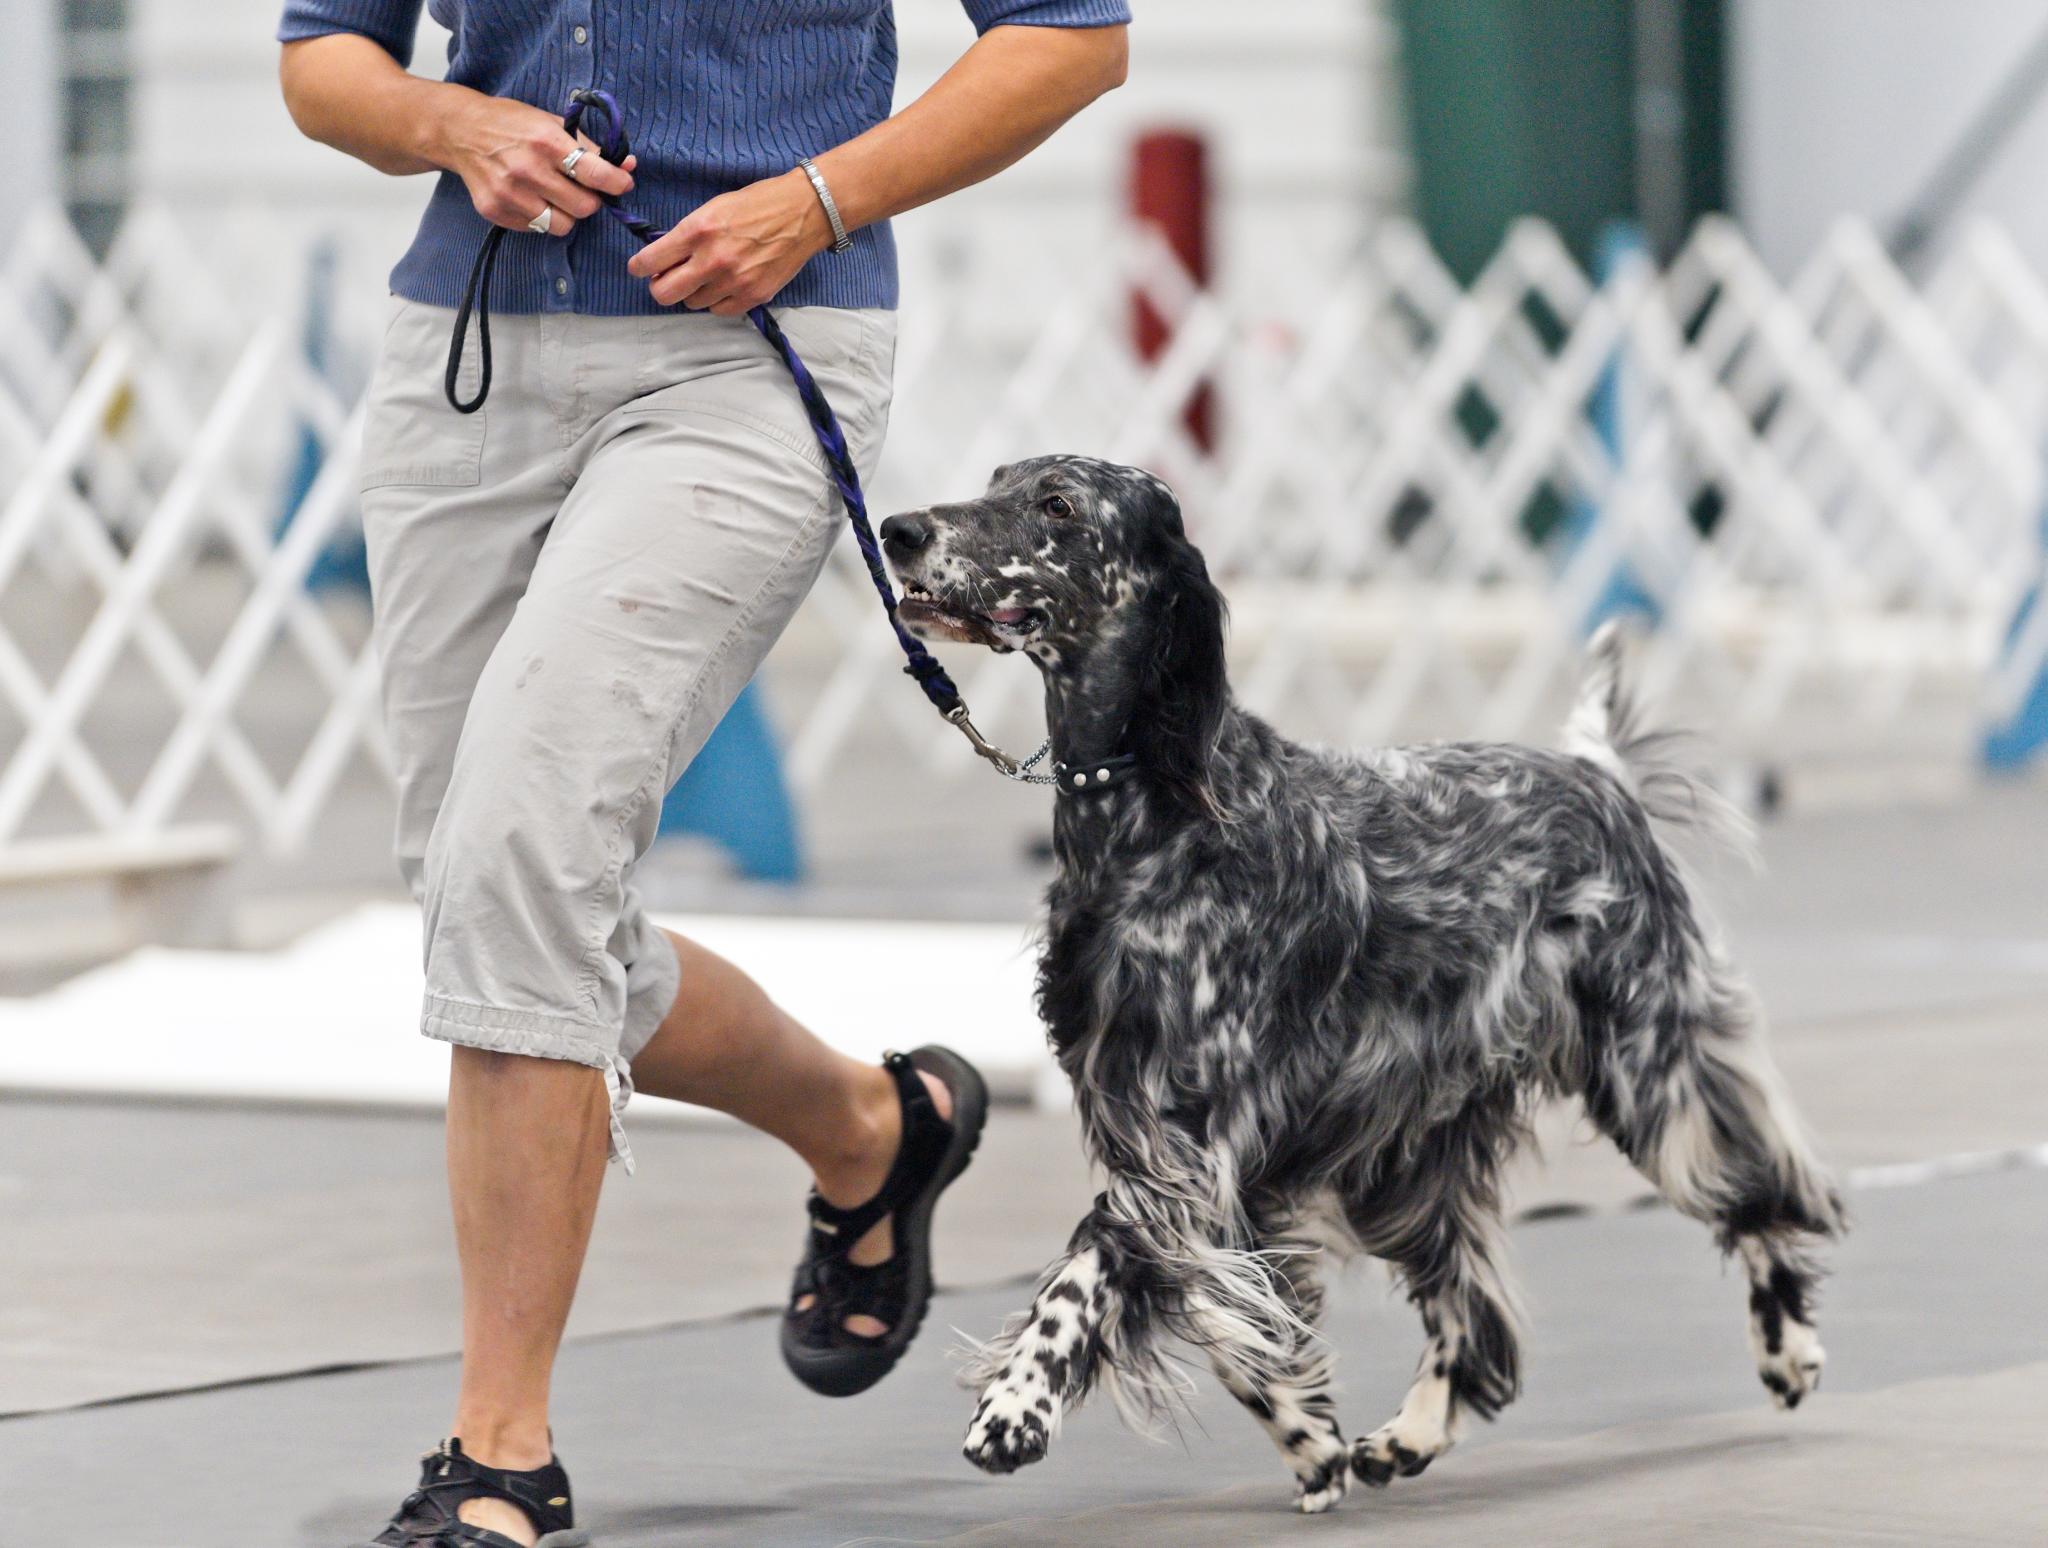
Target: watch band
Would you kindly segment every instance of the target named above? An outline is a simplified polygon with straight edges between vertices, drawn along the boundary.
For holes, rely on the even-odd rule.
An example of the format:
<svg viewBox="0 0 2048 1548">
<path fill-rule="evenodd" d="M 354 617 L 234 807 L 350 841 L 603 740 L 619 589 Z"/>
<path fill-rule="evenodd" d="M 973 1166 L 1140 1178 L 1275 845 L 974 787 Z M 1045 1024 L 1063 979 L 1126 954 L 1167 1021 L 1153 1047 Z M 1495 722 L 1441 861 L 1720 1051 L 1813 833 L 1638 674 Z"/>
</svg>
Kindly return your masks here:
<svg viewBox="0 0 2048 1548">
<path fill-rule="evenodd" d="M 851 248 L 852 242 L 834 198 L 824 177 L 810 157 L 800 158 L 798 165 L 810 181 L 828 219 L 833 236 L 831 251 L 842 254 Z"/>
</svg>

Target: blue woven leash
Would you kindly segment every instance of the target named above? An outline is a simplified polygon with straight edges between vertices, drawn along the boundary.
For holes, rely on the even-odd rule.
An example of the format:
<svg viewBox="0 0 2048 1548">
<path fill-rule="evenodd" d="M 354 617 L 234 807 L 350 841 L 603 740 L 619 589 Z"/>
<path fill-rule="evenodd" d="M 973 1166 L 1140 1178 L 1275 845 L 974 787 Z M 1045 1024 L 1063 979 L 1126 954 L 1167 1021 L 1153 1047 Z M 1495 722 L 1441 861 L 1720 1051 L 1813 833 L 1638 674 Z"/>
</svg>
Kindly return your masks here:
<svg viewBox="0 0 2048 1548">
<path fill-rule="evenodd" d="M 937 710 L 967 737 L 977 753 L 1010 778 L 1030 783 L 1051 783 L 1051 777 L 1031 773 L 1049 751 L 1049 742 L 1021 763 L 988 741 L 975 729 L 960 693 L 942 666 L 899 620 L 897 599 L 869 518 L 864 493 L 843 431 L 824 393 L 777 321 L 764 305 L 750 309 L 748 319 L 781 359 L 792 379 L 845 510 L 860 553 L 906 661 L 905 669 Z M 493 377 L 489 322 L 489 288 L 498 250 L 507 231 L 494 225 L 478 250 L 454 324 L 443 387 L 448 401 L 459 413 L 474 413 L 488 398 Z M 601 134 L 593 124 L 589 135 L 604 160 L 621 166 L 630 152 L 619 107 L 609 92 L 580 88 L 573 93 L 562 126 L 572 137 L 584 129 L 587 110 L 603 118 Z M 480 377 L 474 396 L 461 399 L 457 382 L 472 313 L 478 328 Z M 652 224 L 628 211 L 616 195 L 597 193 L 606 212 L 644 246 L 661 234 Z"/>
</svg>

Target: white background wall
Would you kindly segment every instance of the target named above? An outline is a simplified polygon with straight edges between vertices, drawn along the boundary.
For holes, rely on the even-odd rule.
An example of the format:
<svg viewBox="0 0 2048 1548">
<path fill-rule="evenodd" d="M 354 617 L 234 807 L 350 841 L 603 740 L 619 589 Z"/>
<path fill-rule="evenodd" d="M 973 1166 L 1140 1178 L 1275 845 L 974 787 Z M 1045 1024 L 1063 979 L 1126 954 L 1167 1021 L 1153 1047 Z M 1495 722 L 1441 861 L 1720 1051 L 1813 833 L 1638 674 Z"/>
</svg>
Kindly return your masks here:
<svg viewBox="0 0 2048 1548">
<path fill-rule="evenodd" d="M 1831 223 L 1846 211 L 1890 223 L 2048 18 L 2043 0 L 1737 0 L 1733 43 L 1734 195 L 1738 214 L 1775 270 L 1787 275 L 1809 254 Z M 2012 141 L 1965 209 L 1995 215 L 2007 225 L 2036 264 L 2048 267 L 2048 111 L 2042 111 Z"/>
<path fill-rule="evenodd" d="M 1137 0 L 1133 82 L 1017 170 L 901 226 L 912 277 L 950 232 L 977 232 L 1028 245 L 1055 229 L 1070 246 L 1094 236 L 1118 206 L 1128 137 L 1147 124 L 1184 121 L 1213 133 L 1223 205 L 1222 262 L 1232 283 L 1252 286 L 1341 246 L 1373 211 L 1402 205 L 1404 185 L 1392 31 L 1378 0 L 1276 0 L 1253 11 L 1238 0 Z M 1791 272 L 1840 213 L 1892 217 L 2039 25 L 2048 24 L 2043 0 L 1735 0 L 1733 52 L 1733 181 L 1737 210 L 1776 269 Z M 296 136 L 276 97 L 272 36 L 279 0 L 150 0 L 135 6 L 137 189 L 177 204 L 198 221 L 243 227 L 272 261 L 262 276 L 282 289 L 297 284 L 300 243 L 319 230 L 345 230 L 372 280 L 401 248 L 424 189 L 415 181 L 389 181 Z M 19 137 L 53 137 L 56 47 L 43 31 L 51 0 L 7 0 L 0 8 L 0 69 L 21 153 L 0 162 L 0 195 L 33 197 L 40 156 Z M 2048 115 L 2031 124 L 1996 166 L 1972 206 L 2004 219 L 2036 261 L 2048 264 L 2048 207 L 2036 170 L 2048 161 Z M 971 37 L 955 0 L 898 0 L 905 98 L 939 73 Z M 439 68 L 438 30 L 424 23 L 418 70 Z"/>
<path fill-rule="evenodd" d="M 1267 266 L 1344 245 L 1369 210 L 1400 201 L 1404 185 L 1389 29 L 1377 0 L 1279 0 L 1254 14 L 1239 0 L 1137 0 L 1132 82 L 1010 174 L 899 224 L 913 296 L 918 268 L 959 237 L 1039 248 L 1054 240 L 1081 257 L 1120 206 L 1127 145 L 1138 129 L 1157 124 L 1186 124 L 1211 133 L 1225 219 L 1219 244 L 1221 264 L 1253 280 Z M 200 219 L 229 222 L 277 246 L 276 284 L 291 284 L 300 260 L 291 249 L 322 229 L 348 233 L 366 268 L 380 275 L 401 250 L 426 189 L 420 180 L 389 180 L 298 137 L 277 99 L 273 32 L 280 0 L 151 0 L 136 7 L 138 189 Z M 897 0 L 902 59 L 898 104 L 920 90 L 966 48 L 974 36 L 956 0 Z M 424 21 L 415 70 L 438 75 L 442 56 L 439 29 Z"/>
<path fill-rule="evenodd" d="M 0 101 L 8 104 L 8 153 L 0 159 L 0 210 L 17 210 L 48 196 L 58 149 L 58 55 L 54 24 L 55 0 L 0 0 Z M 0 256 L 8 247 L 8 223 L 0 220 Z"/>
</svg>

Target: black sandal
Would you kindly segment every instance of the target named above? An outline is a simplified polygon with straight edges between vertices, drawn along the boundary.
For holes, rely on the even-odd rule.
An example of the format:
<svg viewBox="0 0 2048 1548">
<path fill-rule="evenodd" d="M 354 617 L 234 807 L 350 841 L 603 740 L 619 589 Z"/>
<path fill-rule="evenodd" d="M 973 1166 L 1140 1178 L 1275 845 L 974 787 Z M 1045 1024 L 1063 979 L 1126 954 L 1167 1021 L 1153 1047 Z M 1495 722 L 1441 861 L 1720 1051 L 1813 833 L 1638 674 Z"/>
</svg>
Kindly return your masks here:
<svg viewBox="0 0 2048 1548">
<path fill-rule="evenodd" d="M 458 1438 L 423 1456 L 420 1485 L 404 1500 L 386 1528 L 362 1548 L 521 1548 L 512 1538 L 459 1520 L 459 1506 L 477 1498 L 501 1499 L 523 1512 L 540 1534 L 536 1548 L 588 1548 L 591 1534 L 574 1526 L 569 1478 L 556 1457 L 542 1468 L 524 1471 L 499 1470 L 480 1463 L 464 1453 Z"/>
<path fill-rule="evenodd" d="M 887 1178 L 874 1198 L 850 1210 L 833 1207 L 812 1191 L 807 1204 L 812 1223 L 780 1334 L 785 1363 L 801 1382 L 822 1395 L 844 1397 L 866 1391 L 893 1368 L 915 1337 L 927 1310 L 932 1290 L 931 1221 L 939 1196 L 965 1169 L 980 1140 L 987 1111 L 987 1088 L 976 1069 L 950 1050 L 930 1045 L 907 1055 L 890 1052 L 883 1062 L 896 1081 L 903 1112 L 903 1138 Z M 894 1249 L 889 1259 L 874 1266 L 854 1265 L 848 1258 L 854 1246 L 885 1217 L 894 1217 Z M 929 1073 L 949 1089 L 954 1106 L 951 1121 L 941 1117 L 919 1072 Z M 885 1324 L 888 1331 L 871 1337 L 847 1330 L 846 1319 L 863 1314 Z"/>
</svg>

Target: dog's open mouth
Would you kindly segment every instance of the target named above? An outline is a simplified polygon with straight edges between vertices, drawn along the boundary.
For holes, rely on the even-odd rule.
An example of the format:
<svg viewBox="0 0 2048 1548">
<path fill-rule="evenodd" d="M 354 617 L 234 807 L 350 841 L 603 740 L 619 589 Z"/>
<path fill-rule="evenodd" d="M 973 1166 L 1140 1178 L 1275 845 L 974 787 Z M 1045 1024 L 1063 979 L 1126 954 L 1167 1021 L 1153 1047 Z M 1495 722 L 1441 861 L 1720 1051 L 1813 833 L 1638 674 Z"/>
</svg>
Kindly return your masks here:
<svg viewBox="0 0 2048 1548">
<path fill-rule="evenodd" d="M 998 650 L 1011 650 L 1035 633 L 1042 620 L 1036 609 L 1018 606 L 977 611 L 938 596 L 916 583 L 905 582 L 897 616 L 915 635 L 983 645 Z"/>
</svg>

